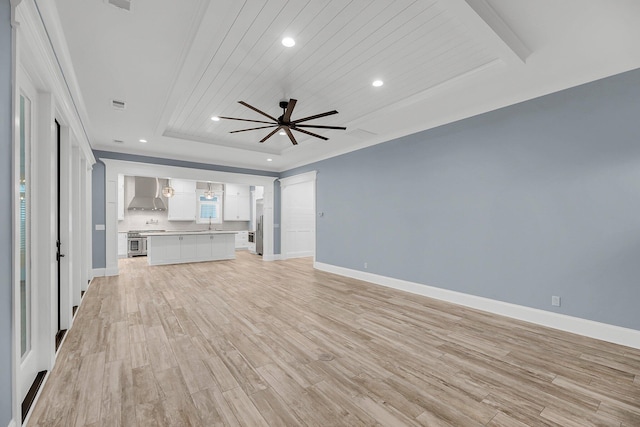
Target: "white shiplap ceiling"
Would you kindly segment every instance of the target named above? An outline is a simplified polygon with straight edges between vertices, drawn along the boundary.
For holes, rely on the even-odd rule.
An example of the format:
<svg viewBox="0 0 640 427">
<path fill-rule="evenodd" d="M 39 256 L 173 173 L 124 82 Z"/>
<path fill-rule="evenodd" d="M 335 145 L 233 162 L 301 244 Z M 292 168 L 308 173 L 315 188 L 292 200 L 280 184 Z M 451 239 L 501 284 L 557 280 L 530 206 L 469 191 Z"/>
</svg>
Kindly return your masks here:
<svg viewBox="0 0 640 427">
<path fill-rule="evenodd" d="M 131 12 L 119 9 L 102 0 L 59 0 L 55 2 L 59 21 L 49 18 L 44 25 L 63 29 L 70 60 L 61 64 L 66 76 L 75 75 L 80 92 L 74 96 L 78 105 L 86 110 L 85 125 L 93 148 L 97 149 L 261 169 L 282 170 L 384 141 L 640 66 L 639 1 L 569 1 L 479 0 L 307 0 L 248 0 L 244 1 L 194 0 L 131 0 Z M 322 130 L 317 132 L 331 139 L 325 141 L 296 133 L 300 145 L 293 147 L 286 136 L 275 135 L 263 144 L 258 142 L 270 129 L 232 134 L 228 131 L 258 126 L 251 123 L 209 120 L 213 114 L 259 120 L 265 118 L 236 102 L 242 100 L 274 116 L 280 116 L 279 100 L 297 98 L 294 119 L 336 109 L 339 114 L 316 120 L 313 124 L 346 126 L 348 131 Z M 118 112 L 109 105 L 112 98 L 126 101 L 126 109 Z M 289 49 L 280 44 L 284 35 L 296 38 L 296 45 Z M 375 78 L 386 82 L 380 89 L 370 86 Z"/>
</svg>

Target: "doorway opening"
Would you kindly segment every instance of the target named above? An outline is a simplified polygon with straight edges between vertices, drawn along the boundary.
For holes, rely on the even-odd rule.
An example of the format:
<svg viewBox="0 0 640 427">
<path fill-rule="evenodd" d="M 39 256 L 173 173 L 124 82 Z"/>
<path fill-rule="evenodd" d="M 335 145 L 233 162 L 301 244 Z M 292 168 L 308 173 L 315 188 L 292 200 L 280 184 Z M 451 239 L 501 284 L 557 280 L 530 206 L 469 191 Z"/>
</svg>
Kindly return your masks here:
<svg viewBox="0 0 640 427">
<path fill-rule="evenodd" d="M 59 122 L 56 119 L 55 124 L 55 131 L 57 159 L 56 164 L 56 213 L 56 255 L 57 273 L 56 277 L 57 299 L 57 330 L 55 338 L 55 351 L 57 351 L 68 329 L 63 329 L 61 325 L 61 259 L 65 256 L 61 251 L 61 215 L 60 213 L 61 199 L 61 130 Z"/>
</svg>

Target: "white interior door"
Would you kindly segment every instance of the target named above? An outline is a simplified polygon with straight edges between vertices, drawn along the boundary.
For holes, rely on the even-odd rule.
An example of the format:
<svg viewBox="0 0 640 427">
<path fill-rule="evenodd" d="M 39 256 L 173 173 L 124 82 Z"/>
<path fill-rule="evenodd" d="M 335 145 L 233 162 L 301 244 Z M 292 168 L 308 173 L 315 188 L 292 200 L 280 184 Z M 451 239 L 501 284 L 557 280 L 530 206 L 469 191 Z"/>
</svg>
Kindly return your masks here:
<svg viewBox="0 0 640 427">
<path fill-rule="evenodd" d="M 281 217 L 282 229 L 281 250 L 283 258 L 309 257 L 315 255 L 315 173 L 313 174 L 281 179 L 282 204 Z"/>
<path fill-rule="evenodd" d="M 32 194 L 31 151 L 34 131 L 36 90 L 25 80 L 21 84 L 16 101 L 17 128 L 15 145 L 14 172 L 15 191 L 13 204 L 14 208 L 14 260 L 15 312 L 17 329 L 16 352 L 16 379 L 19 398 L 23 401 L 39 371 L 39 355 L 43 350 L 38 331 L 38 288 L 33 280 L 32 267 Z"/>
</svg>

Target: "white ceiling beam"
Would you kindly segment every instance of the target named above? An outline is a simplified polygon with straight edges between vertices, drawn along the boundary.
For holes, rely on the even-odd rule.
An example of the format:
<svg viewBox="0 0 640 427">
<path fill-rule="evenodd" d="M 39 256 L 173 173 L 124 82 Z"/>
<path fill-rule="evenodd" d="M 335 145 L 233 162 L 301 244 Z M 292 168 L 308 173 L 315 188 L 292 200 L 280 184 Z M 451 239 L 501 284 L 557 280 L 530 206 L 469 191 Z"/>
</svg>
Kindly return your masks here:
<svg viewBox="0 0 640 427">
<path fill-rule="evenodd" d="M 466 25 L 469 30 L 486 42 L 488 47 L 493 47 L 505 62 L 512 64 L 525 64 L 527 59 L 530 55 L 531 51 L 518 36 L 490 5 L 486 0 L 449 0 L 442 4 L 454 14 L 460 21 Z"/>
</svg>

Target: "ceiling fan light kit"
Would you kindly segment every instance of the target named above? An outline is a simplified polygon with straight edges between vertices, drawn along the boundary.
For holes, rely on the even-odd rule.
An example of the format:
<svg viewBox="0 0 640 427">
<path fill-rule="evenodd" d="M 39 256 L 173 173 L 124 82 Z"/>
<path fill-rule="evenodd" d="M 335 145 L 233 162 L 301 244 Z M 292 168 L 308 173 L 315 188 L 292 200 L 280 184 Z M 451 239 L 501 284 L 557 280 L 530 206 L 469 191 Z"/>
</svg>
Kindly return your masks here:
<svg viewBox="0 0 640 427">
<path fill-rule="evenodd" d="M 243 101 L 237 101 L 241 104 L 270 119 L 272 121 L 265 121 L 237 118 L 220 116 L 221 119 L 235 120 L 256 123 L 268 124 L 267 126 L 263 126 L 233 131 L 229 133 L 235 133 L 276 127 L 270 133 L 260 140 L 260 144 L 264 142 L 272 136 L 282 130 L 286 133 L 293 145 L 299 144 L 291 131 L 297 131 L 324 140 L 328 140 L 328 138 L 307 130 L 305 130 L 310 128 L 319 129 L 331 129 L 346 130 L 347 127 L 318 125 L 300 124 L 301 123 L 339 113 L 334 110 L 295 120 L 291 120 L 291 116 L 297 102 L 297 100 L 293 98 L 288 101 L 280 101 L 279 106 L 283 109 L 283 113 L 280 117 L 276 118 L 258 109 Z"/>
</svg>

